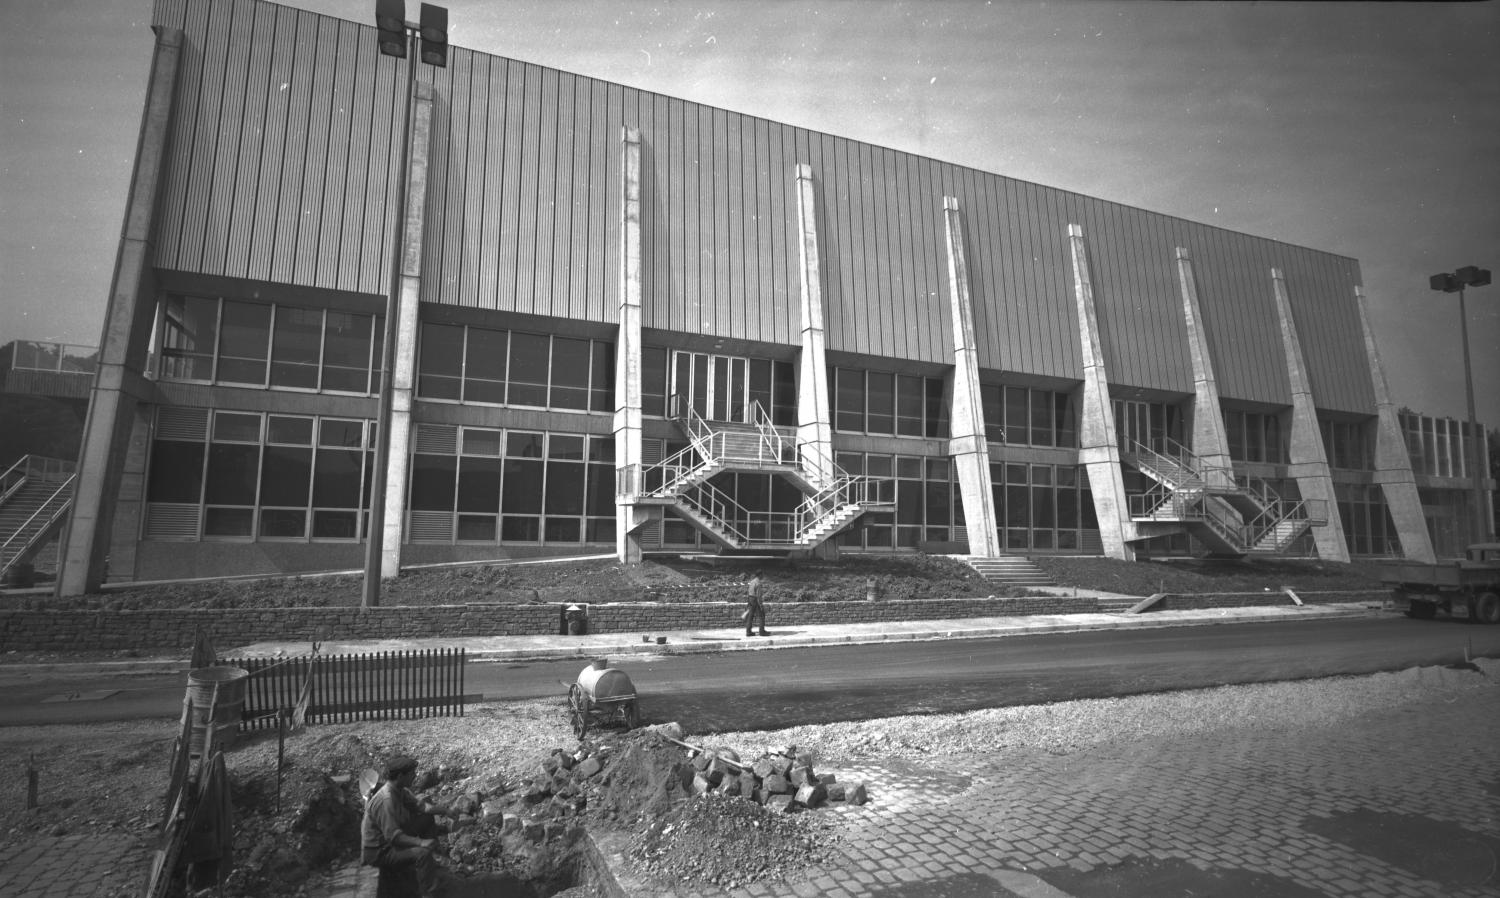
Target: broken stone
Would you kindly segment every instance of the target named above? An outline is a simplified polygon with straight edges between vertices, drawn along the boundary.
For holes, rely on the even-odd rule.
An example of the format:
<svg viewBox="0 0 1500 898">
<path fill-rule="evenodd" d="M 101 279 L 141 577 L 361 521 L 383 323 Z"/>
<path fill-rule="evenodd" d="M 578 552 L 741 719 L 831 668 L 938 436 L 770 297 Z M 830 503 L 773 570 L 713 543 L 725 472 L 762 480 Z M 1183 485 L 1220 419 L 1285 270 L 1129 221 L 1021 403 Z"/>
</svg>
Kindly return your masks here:
<svg viewBox="0 0 1500 898">
<path fill-rule="evenodd" d="M 668 723 L 652 725 L 645 728 L 647 731 L 666 738 L 680 740 L 684 738 L 685 732 L 679 723 L 673 722 Z"/>
<path fill-rule="evenodd" d="M 763 780 L 763 787 L 767 792 L 775 795 L 790 794 L 793 790 L 791 783 L 784 777 L 777 774 L 773 774 Z"/>
<path fill-rule="evenodd" d="M 708 752 L 701 752 L 693 757 L 692 762 L 694 769 L 701 772 L 709 768 L 715 759 L 712 754 Z"/>
<path fill-rule="evenodd" d="M 795 799 L 798 804 L 808 808 L 816 808 L 824 804 L 827 799 L 827 789 L 819 784 L 809 784 L 801 787 L 796 793 Z"/>
<path fill-rule="evenodd" d="M 811 768 L 806 766 L 798 766 L 792 768 L 788 777 L 789 781 L 795 786 L 799 788 L 810 784 L 815 784 L 819 781 L 813 774 Z"/>
<path fill-rule="evenodd" d="M 501 831 L 502 835 L 517 834 L 521 828 L 521 819 L 518 815 L 511 813 L 503 813 L 501 819 Z"/>
<path fill-rule="evenodd" d="M 713 784 L 701 774 L 697 774 L 693 778 L 691 787 L 693 794 L 700 795 L 705 794 L 713 788 Z"/>
<path fill-rule="evenodd" d="M 785 775 L 793 766 L 791 758 L 777 755 L 769 758 L 770 765 L 772 774 L 781 775 Z"/>
<path fill-rule="evenodd" d="M 755 778 L 749 775 L 744 775 L 739 778 L 740 794 L 742 798 L 753 800 L 757 790 Z"/>
<path fill-rule="evenodd" d="M 837 782 L 836 774 L 830 773 L 817 774 L 817 780 L 821 785 L 829 786 Z"/>
<path fill-rule="evenodd" d="M 832 802 L 837 801 L 844 801 L 846 798 L 846 788 L 844 783 L 829 782 L 825 784 L 827 799 Z"/>
<path fill-rule="evenodd" d="M 798 752 L 795 756 L 795 766 L 803 766 L 812 769 L 814 761 L 813 755 L 809 752 Z"/>
<path fill-rule="evenodd" d="M 792 810 L 793 797 L 790 795 L 772 795 L 766 803 L 766 807 L 770 810 L 781 813 L 790 813 Z"/>
<path fill-rule="evenodd" d="M 857 805 L 864 805 L 868 800 L 866 788 L 863 783 L 845 784 L 846 799 L 850 804 Z"/>
<path fill-rule="evenodd" d="M 546 838 L 546 825 L 542 820 L 527 818 L 521 825 L 521 834 L 526 840 L 539 845 Z"/>
<path fill-rule="evenodd" d="M 771 775 L 776 772 L 773 767 L 769 758 L 763 757 L 755 762 L 751 769 L 757 778 L 763 779 Z"/>
<path fill-rule="evenodd" d="M 483 802 L 480 815 L 483 820 L 490 821 L 497 817 L 503 819 L 505 813 L 504 809 L 505 807 L 504 803 L 494 800 Z"/>
<path fill-rule="evenodd" d="M 602 762 L 596 757 L 590 757 L 582 762 L 575 770 L 575 775 L 584 779 L 590 778 L 598 774 L 603 768 Z"/>
</svg>

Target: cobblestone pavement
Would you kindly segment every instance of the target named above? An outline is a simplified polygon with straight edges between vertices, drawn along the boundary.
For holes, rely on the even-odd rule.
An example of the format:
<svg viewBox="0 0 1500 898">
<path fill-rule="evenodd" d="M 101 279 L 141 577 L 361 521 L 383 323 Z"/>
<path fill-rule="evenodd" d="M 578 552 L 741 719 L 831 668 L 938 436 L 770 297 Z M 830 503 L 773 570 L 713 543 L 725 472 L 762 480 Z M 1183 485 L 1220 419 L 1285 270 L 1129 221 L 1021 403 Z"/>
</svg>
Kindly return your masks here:
<svg viewBox="0 0 1500 898">
<path fill-rule="evenodd" d="M 1060 755 L 1033 753 L 946 761 L 942 772 L 899 763 L 840 769 L 840 780 L 863 779 L 871 785 L 871 805 L 834 811 L 854 817 L 842 855 L 821 871 L 788 883 L 761 883 L 733 890 L 669 891 L 660 898 L 784 898 L 788 895 L 839 898 L 974 898 L 985 896 L 1064 898 L 1070 895 L 1276 895 L 1339 898 L 1477 898 L 1500 895 L 1500 689 L 1479 691 L 1437 707 L 1405 707 L 1326 728 L 1266 730 L 1248 727 L 1184 739 L 1142 741 Z"/>
<path fill-rule="evenodd" d="M 108 898 L 120 894 L 114 875 L 123 867 L 140 866 L 146 848 L 139 838 L 123 835 L 110 837 L 76 835 L 44 838 L 20 843 L 0 845 L 0 896 L 7 898 Z"/>
</svg>

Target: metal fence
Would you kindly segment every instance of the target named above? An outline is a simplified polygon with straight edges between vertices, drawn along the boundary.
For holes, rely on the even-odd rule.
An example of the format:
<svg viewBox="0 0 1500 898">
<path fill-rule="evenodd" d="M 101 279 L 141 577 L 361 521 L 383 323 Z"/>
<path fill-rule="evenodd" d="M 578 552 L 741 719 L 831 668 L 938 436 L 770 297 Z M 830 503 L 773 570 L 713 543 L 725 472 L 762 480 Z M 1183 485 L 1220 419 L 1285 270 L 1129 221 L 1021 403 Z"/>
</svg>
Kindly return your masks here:
<svg viewBox="0 0 1500 898">
<path fill-rule="evenodd" d="M 275 727 L 282 711 L 300 710 L 305 723 L 330 723 L 464 715 L 464 703 L 477 701 L 479 697 L 464 695 L 465 650 L 460 648 L 345 655 L 311 655 L 288 658 L 260 658 L 219 661 L 249 671 L 241 728 L 248 731 Z"/>
</svg>

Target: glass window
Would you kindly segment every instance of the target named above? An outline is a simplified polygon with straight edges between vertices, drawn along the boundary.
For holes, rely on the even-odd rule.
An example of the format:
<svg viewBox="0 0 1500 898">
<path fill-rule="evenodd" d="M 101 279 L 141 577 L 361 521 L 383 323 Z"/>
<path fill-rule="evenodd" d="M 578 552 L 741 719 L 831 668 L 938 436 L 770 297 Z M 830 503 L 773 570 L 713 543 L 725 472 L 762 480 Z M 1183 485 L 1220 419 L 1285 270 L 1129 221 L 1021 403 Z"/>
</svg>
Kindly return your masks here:
<svg viewBox="0 0 1500 898">
<path fill-rule="evenodd" d="M 267 422 L 267 442 L 303 446 L 312 444 L 313 418 L 270 415 Z"/>
<path fill-rule="evenodd" d="M 865 396 L 863 372 L 849 369 L 835 369 L 836 382 L 835 428 L 841 431 L 861 432 L 865 430 L 864 408 Z"/>
<path fill-rule="evenodd" d="M 614 360 L 613 345 L 603 341 L 594 341 L 591 345 L 592 362 L 590 380 L 590 399 L 589 408 L 594 411 L 611 411 L 614 407 Z"/>
<path fill-rule="evenodd" d="M 313 511 L 313 526 L 312 535 L 314 539 L 337 539 L 350 540 L 358 538 L 357 525 L 357 513 L 352 511 L 332 511 L 319 509 Z"/>
<path fill-rule="evenodd" d="M 641 372 L 643 415 L 665 416 L 667 412 L 666 400 L 667 380 L 667 353 L 664 349 L 649 347 L 642 350 L 642 368 Z"/>
<path fill-rule="evenodd" d="M 272 306 L 225 300 L 222 311 L 220 357 L 216 380 L 221 382 L 257 385 L 264 385 L 266 381 Z"/>
<path fill-rule="evenodd" d="M 458 508 L 459 512 L 497 512 L 499 507 L 501 476 L 501 459 L 494 457 L 463 456 L 459 461 Z M 493 531 L 493 521 L 490 526 Z"/>
<path fill-rule="evenodd" d="M 612 465 L 595 463 L 588 465 L 588 490 L 586 498 L 586 513 L 592 516 L 612 516 L 615 512 L 615 473 Z"/>
<path fill-rule="evenodd" d="M 204 536 L 249 537 L 253 535 L 254 510 L 250 508 L 210 508 L 205 509 L 204 522 Z"/>
<path fill-rule="evenodd" d="M 774 424 L 781 425 L 796 425 L 798 421 L 798 399 L 795 370 L 792 362 L 776 361 L 772 363 L 773 396 L 770 413 Z"/>
<path fill-rule="evenodd" d="M 312 452 L 311 448 L 269 445 L 264 448 L 262 456 L 262 481 L 260 501 L 263 506 L 307 506 L 311 476 Z"/>
<path fill-rule="evenodd" d="M 547 406 L 547 380 L 549 368 L 549 337 L 542 335 L 528 334 L 516 332 L 511 335 L 509 367 L 509 404 L 543 407 Z"/>
<path fill-rule="evenodd" d="M 1029 402 L 1028 404 L 1029 391 L 1022 387 L 1007 386 L 1005 390 L 1006 417 L 1004 425 L 1008 442 L 1014 445 L 1031 445 Z"/>
<path fill-rule="evenodd" d="M 945 394 L 945 383 L 943 378 L 927 378 L 926 427 L 926 436 L 930 438 L 946 438 L 949 434 L 949 416 Z"/>
<path fill-rule="evenodd" d="M 464 542 L 494 542 L 497 534 L 495 515 L 485 515 L 459 514 L 458 519 L 458 526 L 457 539 Z"/>
<path fill-rule="evenodd" d="M 213 362 L 217 339 L 219 302 L 215 299 L 181 296 L 168 296 L 164 303 L 163 332 L 161 356 L 161 374 L 162 378 L 209 381 L 213 379 Z"/>
<path fill-rule="evenodd" d="M 331 391 L 362 393 L 370 392 L 370 362 L 372 347 L 372 316 L 328 311 L 323 338 L 322 388 Z"/>
<path fill-rule="evenodd" d="M 542 458 L 543 434 L 539 433 L 513 431 L 506 434 L 506 453 L 507 457 L 530 458 Z"/>
<path fill-rule="evenodd" d="M 923 436 L 925 428 L 923 409 L 925 394 L 925 385 L 922 377 L 903 375 L 898 375 L 896 385 L 896 433 L 905 436 Z"/>
<path fill-rule="evenodd" d="M 261 418 L 260 414 L 219 412 L 215 414 L 213 440 L 217 442 L 231 441 L 259 443 L 261 437 Z"/>
<path fill-rule="evenodd" d="M 206 476 L 205 503 L 212 505 L 241 505 L 250 506 L 255 504 L 260 446 L 228 443 L 215 443 L 210 446 Z"/>
<path fill-rule="evenodd" d="M 549 515 L 582 515 L 584 506 L 585 486 L 584 478 L 585 466 L 579 463 L 552 460 L 548 464 L 544 512 Z"/>
<path fill-rule="evenodd" d="M 168 440 L 157 440 L 153 445 L 146 501 L 153 502 L 186 503 L 197 504 L 201 499 L 205 447 L 203 443 Z"/>
<path fill-rule="evenodd" d="M 1030 429 L 1032 445 L 1048 447 L 1055 445 L 1055 438 L 1053 433 L 1054 409 L 1050 391 L 1032 390 L 1030 394 L 1031 406 L 1031 424 Z"/>
<path fill-rule="evenodd" d="M 360 507 L 361 468 L 364 455 L 357 443 L 350 447 L 331 447 L 325 443 L 316 450 L 314 469 L 312 504 L 317 507 L 351 509 Z M 324 429 L 326 435 L 328 430 L 326 421 Z"/>
<path fill-rule="evenodd" d="M 1056 446 L 1064 448 L 1076 448 L 1078 444 L 1076 407 L 1072 392 L 1053 392 L 1054 421 L 1056 432 Z"/>
<path fill-rule="evenodd" d="M 412 511 L 443 511 L 450 512 L 454 510 L 454 491 L 457 457 L 419 454 L 413 456 L 410 489 Z"/>
<path fill-rule="evenodd" d="M 552 337 L 550 366 L 551 376 L 550 407 L 564 409 L 587 410 L 589 406 L 591 352 L 589 341 L 562 337 Z"/>
<path fill-rule="evenodd" d="M 980 388 L 982 411 L 984 417 L 986 441 L 994 443 L 1005 444 L 1004 389 L 1001 385 L 981 384 Z"/>
<path fill-rule="evenodd" d="M 306 531 L 307 509 L 262 509 L 260 516 L 260 536 L 267 538 L 304 538 Z"/>
<path fill-rule="evenodd" d="M 464 374 L 463 397 L 466 402 L 502 404 L 506 401 L 507 332 L 470 327 L 467 332 L 467 350 L 464 356 Z"/>
<path fill-rule="evenodd" d="M 417 394 L 423 398 L 456 400 L 461 398 L 464 340 L 464 327 L 425 323 L 421 327 L 421 334 Z"/>
<path fill-rule="evenodd" d="M 539 514 L 542 510 L 544 482 L 543 460 L 537 459 L 512 457 L 505 459 L 501 508 L 506 514 Z"/>
<path fill-rule="evenodd" d="M 505 542 L 539 542 L 540 536 L 539 517 L 523 517 L 506 515 L 502 519 L 501 539 Z"/>
<path fill-rule="evenodd" d="M 310 389 L 318 387 L 323 314 L 321 310 L 303 309 L 282 306 L 276 308 L 271 366 L 271 384 L 275 386 Z"/>
<path fill-rule="evenodd" d="M 871 371 L 866 373 L 867 395 L 867 419 L 866 426 L 868 433 L 891 434 L 895 432 L 894 422 L 895 408 L 895 377 L 892 373 Z"/>
</svg>

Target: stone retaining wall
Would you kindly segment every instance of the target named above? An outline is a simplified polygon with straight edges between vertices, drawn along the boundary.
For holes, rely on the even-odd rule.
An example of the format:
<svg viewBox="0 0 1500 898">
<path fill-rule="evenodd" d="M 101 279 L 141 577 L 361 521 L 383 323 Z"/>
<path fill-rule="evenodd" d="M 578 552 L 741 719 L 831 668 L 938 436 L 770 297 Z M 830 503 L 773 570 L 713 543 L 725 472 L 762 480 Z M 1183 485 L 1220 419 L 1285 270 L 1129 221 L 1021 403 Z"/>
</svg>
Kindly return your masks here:
<svg viewBox="0 0 1500 898">
<path fill-rule="evenodd" d="M 560 634 L 562 605 L 546 603 L 383 607 L 367 610 L 351 607 L 262 609 L 164 609 L 105 611 L 0 610 L 0 651 L 47 651 L 144 650 L 163 653 L 190 650 L 196 630 L 203 628 L 221 650 L 262 641 L 304 641 Z M 1088 613 L 1102 610 L 1098 599 L 1062 596 L 891 601 L 767 602 L 768 627 L 909 620 L 958 619 L 1012 615 Z M 593 605 L 589 609 L 589 633 L 658 633 L 663 631 L 739 627 L 744 606 L 741 602 L 627 603 Z M 1292 600 L 1280 593 L 1166 596 L 1150 610 L 1286 605 Z M 1383 598 L 1383 594 L 1347 593 L 1299 594 L 1305 602 L 1351 602 Z"/>
</svg>

